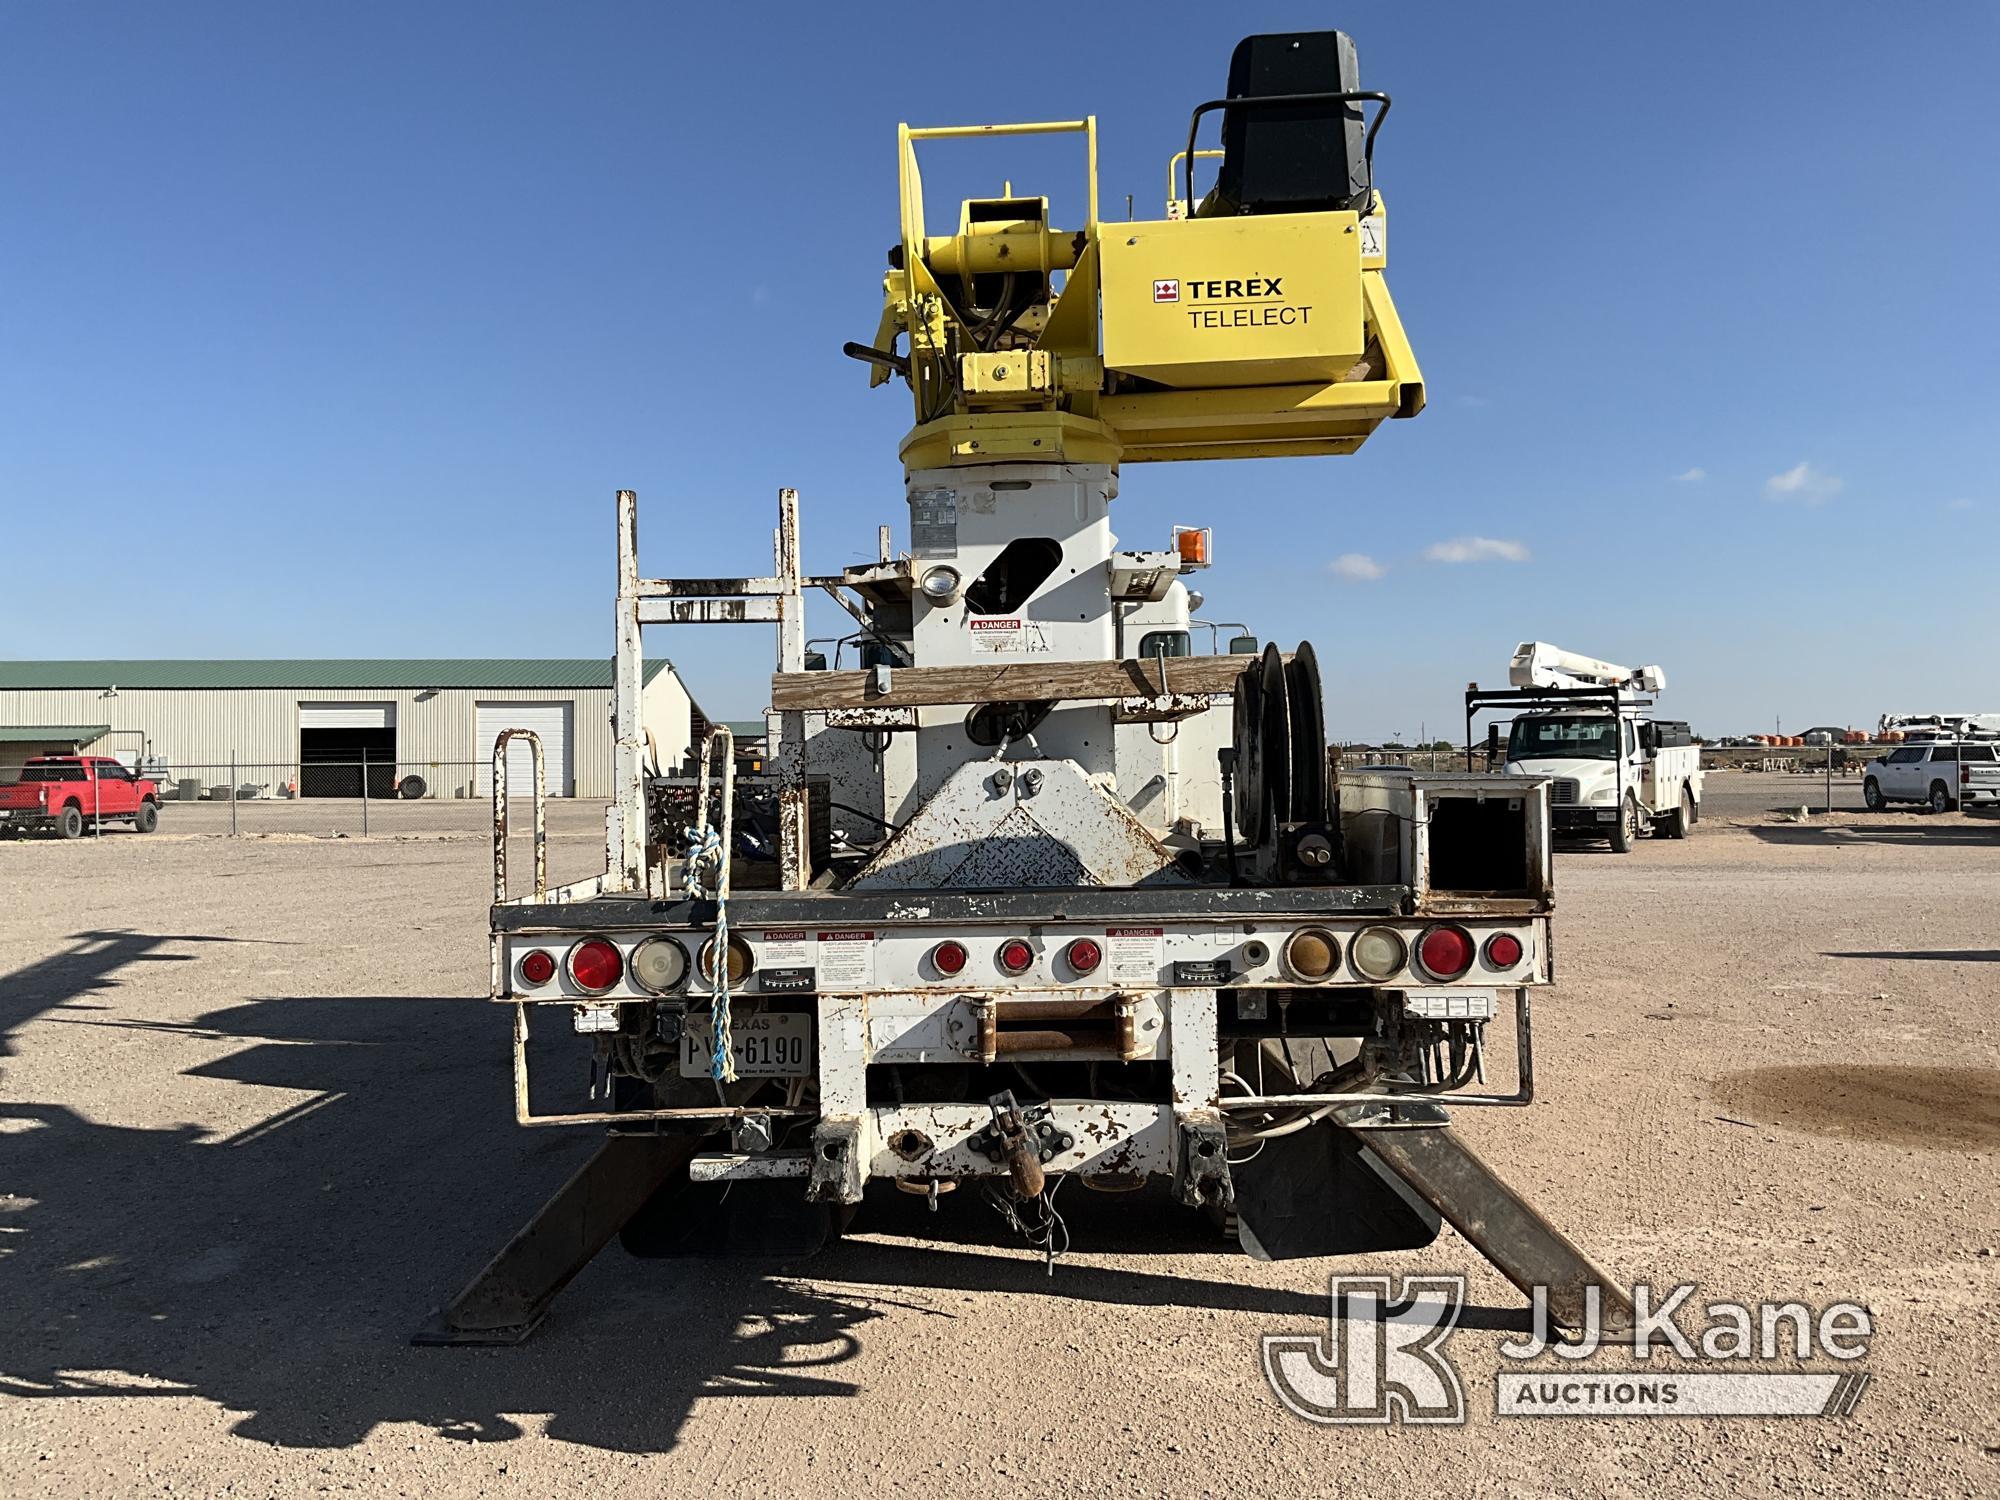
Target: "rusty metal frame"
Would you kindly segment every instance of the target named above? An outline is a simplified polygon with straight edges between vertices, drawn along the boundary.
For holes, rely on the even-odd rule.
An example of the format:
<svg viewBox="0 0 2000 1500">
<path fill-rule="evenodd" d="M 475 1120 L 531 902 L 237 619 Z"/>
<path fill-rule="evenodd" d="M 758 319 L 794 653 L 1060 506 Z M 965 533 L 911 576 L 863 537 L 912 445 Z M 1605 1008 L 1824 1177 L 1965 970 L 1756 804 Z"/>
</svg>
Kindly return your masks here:
<svg viewBox="0 0 2000 1500">
<path fill-rule="evenodd" d="M 801 569 L 797 490 L 779 490 L 779 524 L 774 533 L 774 574 L 731 578 L 645 578 L 638 571 L 637 492 L 617 491 L 617 561 L 616 654 L 614 666 L 614 799 L 607 813 L 605 894 L 647 890 L 642 627 L 648 624 L 778 624 L 777 666 L 780 673 L 803 672 L 805 639 L 804 576 Z M 802 892 L 810 884 L 809 825 L 805 777 L 803 712 L 783 713 L 777 772 L 780 782 L 780 860 L 784 889 Z"/>
<path fill-rule="evenodd" d="M 535 867 L 534 894 L 537 901 L 547 897 L 547 844 L 545 752 L 537 734 L 531 730 L 511 728 L 502 730 L 495 740 L 492 766 L 494 899 L 496 904 L 508 901 L 509 792 L 506 765 L 507 752 L 514 739 L 525 740 L 531 749 L 534 770 L 533 837 Z"/>
</svg>

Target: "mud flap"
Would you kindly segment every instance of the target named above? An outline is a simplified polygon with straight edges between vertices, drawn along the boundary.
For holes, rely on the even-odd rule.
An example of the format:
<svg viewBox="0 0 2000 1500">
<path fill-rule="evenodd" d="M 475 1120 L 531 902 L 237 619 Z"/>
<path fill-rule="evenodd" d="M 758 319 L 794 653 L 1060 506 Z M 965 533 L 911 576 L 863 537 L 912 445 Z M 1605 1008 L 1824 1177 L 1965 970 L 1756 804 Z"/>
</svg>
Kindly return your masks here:
<svg viewBox="0 0 2000 1500">
<path fill-rule="evenodd" d="M 1375 1155 L 1359 1134 L 1324 1121 L 1290 1135 L 1269 1139 L 1232 1167 L 1240 1245 L 1255 1260 L 1281 1260 L 1420 1248 L 1434 1241 L 1441 1229 L 1441 1217 Z"/>
</svg>

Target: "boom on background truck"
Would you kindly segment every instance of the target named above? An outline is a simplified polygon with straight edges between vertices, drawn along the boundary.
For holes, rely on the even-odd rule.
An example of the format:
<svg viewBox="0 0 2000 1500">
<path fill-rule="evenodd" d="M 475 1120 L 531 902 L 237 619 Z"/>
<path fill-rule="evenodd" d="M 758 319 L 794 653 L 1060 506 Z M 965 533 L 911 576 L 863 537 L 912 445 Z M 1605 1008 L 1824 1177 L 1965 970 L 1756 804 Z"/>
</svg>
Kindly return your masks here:
<svg viewBox="0 0 2000 1500">
<path fill-rule="evenodd" d="M 900 219 L 874 339 L 847 352 L 910 391 L 916 420 L 902 440 L 908 546 L 829 574 L 805 571 L 796 494 L 781 490 L 772 569 L 761 577 L 651 577 L 641 571 L 635 495 L 617 497 L 616 780 L 604 875 L 549 889 L 538 795 L 532 887 L 509 887 L 507 775 L 496 770 L 490 996 L 514 1030 L 516 1111 L 523 1124 L 605 1130 L 596 1154 L 421 1336 L 446 1342 L 524 1338 L 566 1280 L 615 1235 L 641 1254 L 740 1244 L 805 1252 L 844 1228 L 874 1183 L 982 1214 L 981 1197 L 1052 1261 L 1065 1239 L 1057 1194 L 1160 1188 L 1265 1259 L 1421 1247 L 1449 1221 L 1568 1327 L 1599 1297 L 1611 1323 L 1630 1308 L 1589 1261 L 1480 1162 L 1452 1130 L 1444 1106 L 1525 1107 L 1534 1096 L 1529 994 L 1553 979 L 1548 784 L 1540 779 L 1373 770 L 1337 774 L 1314 650 L 1195 656 L 1189 580 L 1214 559 L 1212 531 L 1192 525 L 1133 549 L 1112 535 L 1112 507 L 1127 465 L 1353 453 L 1384 420 L 1417 416 L 1425 389 L 1384 280 L 1387 218 L 1372 159 L 1389 96 L 1361 88 L 1344 34 L 1252 36 L 1235 50 L 1226 97 L 1196 107 L 1161 219 L 1100 219 L 1096 120 L 900 130 Z M 714 731 L 693 777 L 647 764 L 640 705 L 645 625 L 774 624 L 770 770 L 739 769 L 727 730 Z M 1083 221 L 1058 226 L 1043 195 L 968 199 L 945 233 L 927 223 L 916 157 L 958 139 L 1056 135 L 1083 146 Z M 838 600 L 859 640 L 858 670 L 808 661 L 804 602 L 816 593 Z M 1194 191 L 1199 125 L 1220 117 L 1220 166 L 1207 193 Z M 1507 1087 L 1485 1082 L 1504 1049 Z"/>
</svg>

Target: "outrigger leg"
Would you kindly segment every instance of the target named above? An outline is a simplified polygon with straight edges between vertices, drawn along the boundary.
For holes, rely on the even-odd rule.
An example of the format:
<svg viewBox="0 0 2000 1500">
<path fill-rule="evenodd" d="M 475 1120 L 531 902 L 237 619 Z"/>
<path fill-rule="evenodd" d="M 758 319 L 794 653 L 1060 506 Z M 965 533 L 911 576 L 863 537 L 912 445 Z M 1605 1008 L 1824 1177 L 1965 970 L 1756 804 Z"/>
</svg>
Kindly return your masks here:
<svg viewBox="0 0 2000 1500">
<path fill-rule="evenodd" d="M 1569 1332 L 1586 1328 L 1591 1286 L 1598 1288 L 1595 1324 L 1605 1334 L 1631 1330 L 1634 1313 L 1631 1301 L 1589 1257 L 1501 1180 L 1442 1120 L 1433 1126 L 1342 1124 L 1363 1137 L 1370 1152 L 1412 1189 L 1531 1300 L 1537 1287 L 1545 1289 L 1550 1322 Z"/>
<path fill-rule="evenodd" d="M 438 1312 L 412 1337 L 415 1344 L 517 1344 L 529 1337 L 546 1315 L 554 1298 L 674 1174 L 684 1171 L 702 1141 L 695 1135 L 612 1134 L 568 1181 L 450 1303 Z"/>
</svg>

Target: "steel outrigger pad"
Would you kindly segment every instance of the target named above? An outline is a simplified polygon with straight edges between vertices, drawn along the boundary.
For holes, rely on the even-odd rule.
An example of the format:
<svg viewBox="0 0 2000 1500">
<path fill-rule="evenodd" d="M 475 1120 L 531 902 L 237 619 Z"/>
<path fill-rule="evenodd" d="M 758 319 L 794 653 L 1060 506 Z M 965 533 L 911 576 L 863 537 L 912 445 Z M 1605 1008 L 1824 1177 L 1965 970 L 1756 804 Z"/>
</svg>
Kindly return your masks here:
<svg viewBox="0 0 2000 1500">
<path fill-rule="evenodd" d="M 547 1313 L 554 1298 L 669 1178 L 686 1167 L 701 1141 L 694 1135 L 613 1134 L 451 1302 L 436 1312 L 411 1340 L 418 1345 L 484 1345 L 520 1343 L 532 1334 Z"/>
</svg>

